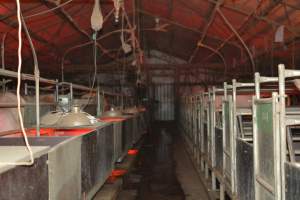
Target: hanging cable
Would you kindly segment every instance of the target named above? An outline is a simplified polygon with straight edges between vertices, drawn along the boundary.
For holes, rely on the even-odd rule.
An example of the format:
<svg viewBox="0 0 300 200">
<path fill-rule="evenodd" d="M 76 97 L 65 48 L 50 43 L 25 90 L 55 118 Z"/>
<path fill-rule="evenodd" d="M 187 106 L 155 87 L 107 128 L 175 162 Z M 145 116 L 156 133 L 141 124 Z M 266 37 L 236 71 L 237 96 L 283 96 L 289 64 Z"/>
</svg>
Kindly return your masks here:
<svg viewBox="0 0 300 200">
<path fill-rule="evenodd" d="M 58 9 L 72 2 L 74 0 L 70 0 L 68 1 L 67 1 L 51 9 L 39 12 L 31 15 L 25 16 L 24 15 L 24 19 L 25 19 L 41 15 L 46 14 L 53 11 Z"/>
<path fill-rule="evenodd" d="M 40 73 L 38 65 L 38 61 L 35 49 L 31 38 L 26 24 L 24 20 L 23 16 L 21 13 L 21 17 L 23 28 L 24 26 L 25 33 L 29 42 L 33 57 L 34 67 L 35 88 L 36 106 L 36 131 L 38 138 L 40 135 L 40 109 L 39 92 L 39 81 Z"/>
<path fill-rule="evenodd" d="M 93 40 L 80 44 L 76 45 L 70 48 L 65 51 L 62 57 L 61 64 L 61 81 L 64 82 L 64 67 L 65 57 L 72 51 L 76 49 L 84 47 L 90 45 L 94 44 L 94 42 Z M 121 32 L 121 29 L 119 30 L 107 33 L 100 37 L 96 39 L 97 41 L 107 37 L 115 33 L 117 33 Z M 113 9 L 104 17 L 103 22 L 104 24 L 114 12 L 114 9 Z M 101 48 L 104 54 L 108 54 L 110 52 L 108 51 L 104 51 L 103 47 L 98 43 L 97 42 L 97 46 Z"/>
<path fill-rule="evenodd" d="M 95 30 L 95 33 L 93 35 L 94 43 L 93 47 L 94 57 L 93 55 L 94 59 L 93 58 L 94 62 L 94 73 L 91 88 L 90 86 L 90 91 L 87 102 L 86 102 L 81 108 L 82 111 L 89 103 L 91 99 L 92 93 L 93 95 L 93 90 L 95 85 L 98 68 L 97 65 L 97 38 L 96 40 L 97 36 L 97 32 Z"/>
<path fill-rule="evenodd" d="M 16 0 L 17 8 L 18 29 L 18 39 L 19 37 L 18 44 L 18 70 L 17 75 L 18 73 L 17 90 L 17 106 L 19 119 L 22 132 L 26 146 L 27 149 L 30 155 L 30 161 L 18 162 L 0 162 L 0 165 L 24 165 L 29 166 L 33 164 L 34 164 L 34 159 L 32 150 L 28 141 L 27 134 L 25 130 L 23 120 L 21 108 L 21 99 L 20 95 L 21 79 L 22 56 L 21 49 L 22 51 L 22 26 L 21 13 L 20 0 Z"/>
<path fill-rule="evenodd" d="M 91 27 L 94 31 L 93 38 L 94 45 L 93 46 L 93 51 L 94 57 L 93 55 L 94 61 L 94 74 L 88 98 L 88 101 L 82 107 L 81 105 L 81 110 L 82 110 L 89 104 L 92 94 L 93 96 L 93 91 L 96 79 L 97 73 L 97 37 L 98 31 L 100 31 L 102 29 L 104 21 L 103 17 L 99 0 L 95 0 L 94 3 L 94 5 L 91 17 Z"/>
</svg>

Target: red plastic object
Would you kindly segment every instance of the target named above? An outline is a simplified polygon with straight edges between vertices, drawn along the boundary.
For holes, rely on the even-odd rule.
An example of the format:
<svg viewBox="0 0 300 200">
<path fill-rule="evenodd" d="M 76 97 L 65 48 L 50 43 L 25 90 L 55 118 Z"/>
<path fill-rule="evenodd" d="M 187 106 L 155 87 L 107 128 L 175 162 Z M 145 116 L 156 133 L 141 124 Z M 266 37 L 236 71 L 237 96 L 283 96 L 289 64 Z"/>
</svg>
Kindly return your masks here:
<svg viewBox="0 0 300 200">
<path fill-rule="evenodd" d="M 107 182 L 112 183 L 116 181 L 116 179 L 126 174 L 127 172 L 128 171 L 123 169 L 119 169 L 117 170 L 113 170 L 111 175 L 109 177 L 107 181 Z"/>
<path fill-rule="evenodd" d="M 138 154 L 138 150 L 136 149 L 131 149 L 129 150 L 128 151 L 128 155 L 137 155 Z"/>
<path fill-rule="evenodd" d="M 118 177 L 122 176 L 127 173 L 127 170 L 121 169 L 117 169 L 119 170 L 113 170 L 112 172 L 112 176 Z"/>
</svg>

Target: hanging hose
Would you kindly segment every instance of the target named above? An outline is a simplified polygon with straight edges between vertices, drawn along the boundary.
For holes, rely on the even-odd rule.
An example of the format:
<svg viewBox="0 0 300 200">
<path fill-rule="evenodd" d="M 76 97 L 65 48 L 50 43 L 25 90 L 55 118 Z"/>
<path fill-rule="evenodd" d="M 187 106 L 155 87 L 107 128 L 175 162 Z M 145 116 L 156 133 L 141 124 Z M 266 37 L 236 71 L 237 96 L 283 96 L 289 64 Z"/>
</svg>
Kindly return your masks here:
<svg viewBox="0 0 300 200">
<path fill-rule="evenodd" d="M 93 58 L 94 62 L 94 73 L 91 88 L 90 86 L 90 91 L 87 102 L 81 107 L 81 110 L 84 110 L 89 103 L 91 99 L 92 93 L 93 95 L 93 90 L 95 85 L 97 73 L 97 67 L 98 69 L 97 64 L 97 32 L 95 31 L 93 35 L 94 44 L 93 47 L 93 51 L 94 57 L 93 55 L 94 59 Z"/>
<path fill-rule="evenodd" d="M 21 108 L 21 99 L 20 95 L 21 79 L 22 56 L 21 49 L 22 51 L 22 17 L 21 13 L 20 0 L 16 0 L 17 8 L 18 29 L 18 39 L 19 37 L 18 44 L 18 70 L 17 75 L 18 73 L 17 92 L 17 106 L 19 119 L 22 132 L 26 146 L 30 156 L 30 161 L 20 162 L 0 162 L 0 165 L 22 165 L 29 166 L 34 164 L 34 159 L 32 150 L 28 141 L 27 134 L 25 130 L 23 120 Z"/>
<path fill-rule="evenodd" d="M 33 57 L 34 65 L 34 69 L 35 85 L 36 109 L 36 131 L 38 138 L 40 135 L 40 108 L 39 91 L 39 81 L 40 73 L 38 63 L 38 61 L 35 49 L 31 38 L 26 24 L 22 15 L 21 13 L 21 17 L 23 28 L 24 26 L 25 33 L 29 42 Z"/>
</svg>

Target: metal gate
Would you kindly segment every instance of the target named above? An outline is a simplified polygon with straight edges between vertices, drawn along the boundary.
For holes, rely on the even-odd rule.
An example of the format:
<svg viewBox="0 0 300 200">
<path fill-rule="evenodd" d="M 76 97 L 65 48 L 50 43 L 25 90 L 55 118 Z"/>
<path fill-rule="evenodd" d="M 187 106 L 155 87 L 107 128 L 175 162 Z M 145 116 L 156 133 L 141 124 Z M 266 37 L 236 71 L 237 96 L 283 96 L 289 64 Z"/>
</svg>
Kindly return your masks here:
<svg viewBox="0 0 300 200">
<path fill-rule="evenodd" d="M 155 120 L 167 121 L 174 120 L 175 116 L 174 107 L 174 94 L 175 88 L 173 83 L 165 83 L 161 84 L 154 84 L 154 90 L 155 108 L 154 112 L 155 116 Z"/>
<path fill-rule="evenodd" d="M 276 111 L 276 106 L 277 96 L 273 95 L 272 99 L 263 99 L 255 100 L 253 110 L 253 122 L 254 128 L 253 132 L 254 140 L 254 164 L 255 186 L 255 199 L 260 200 L 276 200 L 280 199 L 280 165 L 278 161 L 280 159 L 279 136 L 278 114 Z"/>
<path fill-rule="evenodd" d="M 235 150 L 234 148 L 233 150 L 233 142 L 232 131 L 233 125 L 232 118 L 233 120 L 232 114 L 233 116 L 232 109 L 232 96 L 228 96 L 226 97 L 228 98 L 223 100 L 223 167 L 225 183 L 229 184 L 232 194 L 235 190 L 234 179 L 234 175 L 232 159 L 233 154 Z"/>
</svg>

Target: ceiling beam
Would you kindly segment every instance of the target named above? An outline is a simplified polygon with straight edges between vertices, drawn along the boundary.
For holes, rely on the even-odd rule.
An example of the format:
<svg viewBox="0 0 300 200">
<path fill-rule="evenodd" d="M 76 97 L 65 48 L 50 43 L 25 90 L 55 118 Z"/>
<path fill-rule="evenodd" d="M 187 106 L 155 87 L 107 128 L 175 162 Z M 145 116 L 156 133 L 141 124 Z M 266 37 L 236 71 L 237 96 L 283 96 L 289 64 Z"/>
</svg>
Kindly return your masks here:
<svg viewBox="0 0 300 200">
<path fill-rule="evenodd" d="M 261 2 L 255 9 L 255 10 L 250 13 L 245 19 L 242 23 L 237 30 L 237 33 L 238 31 L 241 35 L 240 30 L 244 29 L 244 27 L 248 25 L 247 23 L 251 18 L 252 16 L 253 18 L 253 14 L 254 16 L 257 9 L 260 6 Z M 216 48 L 216 51 L 220 51 L 226 44 L 228 42 L 235 37 L 235 35 L 233 32 L 228 38 L 227 37 L 225 41 Z M 212 53 L 203 59 L 202 60 L 201 62 L 205 62 L 206 61 L 216 54 L 216 52 L 214 52 Z"/>
<path fill-rule="evenodd" d="M 278 6 L 281 5 L 282 0 L 278 0 L 280 1 L 270 1 L 269 4 L 266 9 L 265 9 L 258 13 L 257 11 L 255 14 L 255 15 L 259 15 L 261 17 L 267 17 L 273 9 L 274 9 Z M 242 35 L 249 32 L 248 30 L 254 27 L 255 28 L 258 21 L 261 21 L 256 18 L 255 17 L 251 24 L 250 22 L 240 33 Z M 249 38 L 244 40 L 247 41 L 253 38 L 257 35 L 261 33 L 259 32 L 255 32 L 255 34 L 251 36 L 251 35 L 248 37 Z M 264 30 L 269 30 L 269 27 L 268 27 Z"/>
<path fill-rule="evenodd" d="M 259 20 L 263 21 L 271 25 L 275 26 L 279 26 L 284 25 L 268 18 L 265 16 L 254 15 L 253 17 Z M 222 7 L 228 9 L 232 11 L 234 11 L 246 16 L 251 14 L 252 13 L 241 9 L 237 7 L 235 7 L 225 4 L 223 4 Z M 300 35 L 299 31 L 295 28 L 290 26 L 285 26 L 290 32 L 296 35 Z M 217 0 L 206 0 L 209 2 L 215 4 L 217 3 Z"/>
<path fill-rule="evenodd" d="M 70 16 L 62 7 L 53 11 L 56 13 L 62 20 L 67 22 L 72 28 L 84 37 L 91 41 L 93 40 L 92 35 L 87 32 L 78 25 L 76 21 L 73 20 L 72 16 Z M 97 42 L 97 47 L 101 49 L 103 53 L 107 55 L 111 58 L 115 60 L 118 59 L 113 55 L 111 55 L 111 53 L 101 45 Z M 40 2 L 47 6 L 50 9 L 55 8 L 58 6 L 53 2 L 47 2 L 43 0 L 40 0 Z M 110 16 L 112 12 L 111 12 L 105 17 L 109 17 Z M 103 20 L 105 21 L 107 18 Z"/>
<path fill-rule="evenodd" d="M 31 37 L 35 40 L 47 46 L 51 49 L 55 51 L 54 52 L 60 55 L 60 52 L 58 48 L 53 44 L 47 41 L 47 40 L 31 31 L 31 29 L 30 31 L 28 26 L 28 31 Z M 12 20 L 8 19 L 4 20 L 1 20 L 0 22 L 1 22 L 10 27 L 14 29 L 17 29 L 18 28 L 18 24 L 16 23 Z M 0 18 L 4 17 L 4 16 L 0 14 Z"/>
<path fill-rule="evenodd" d="M 196 56 L 200 47 L 199 43 L 200 44 L 202 44 L 206 36 L 208 30 L 210 26 L 213 22 L 215 18 L 215 16 L 217 12 L 218 7 L 220 6 L 223 1 L 224 0 L 218 0 L 216 4 L 215 3 L 214 7 L 210 13 L 210 14 L 207 19 L 207 23 L 204 28 L 202 33 L 201 36 L 200 40 L 197 42 L 196 47 L 193 51 L 190 57 L 188 62 L 191 63 Z"/>
<path fill-rule="evenodd" d="M 58 16 L 64 21 L 66 21 L 72 28 L 78 32 L 84 37 L 90 40 L 92 39 L 91 35 L 84 30 L 80 28 L 80 27 L 73 19 L 63 8 L 60 8 L 53 11 Z M 53 2 L 47 1 L 41 0 L 39 1 L 50 9 L 56 8 L 58 6 Z"/>
<path fill-rule="evenodd" d="M 5 15 L 3 15 L 0 17 L 0 21 L 5 20 L 9 18 L 17 15 L 17 13 L 15 9 L 14 11 L 12 11 L 9 13 Z M 29 8 L 26 8 L 22 9 L 22 13 L 23 15 L 27 12 L 40 7 L 42 5 L 35 5 Z M 2 5 L 5 3 L 0 3 L 0 5 Z M 26 16 L 23 17 L 26 18 Z M 13 22 L 16 23 L 18 22 Z"/>
<path fill-rule="evenodd" d="M 163 20 L 177 27 L 194 32 L 200 34 L 202 34 L 202 32 L 197 29 L 186 26 L 180 23 L 174 21 L 170 19 L 156 15 L 147 11 L 140 9 L 138 11 L 143 14 L 151 17 L 154 18 L 158 17 Z M 207 37 L 213 40 L 214 40 L 221 42 L 225 40 L 216 36 L 209 35 Z M 239 47 L 236 43 L 232 42 L 229 42 L 228 44 L 235 47 L 239 48 Z"/>
</svg>

